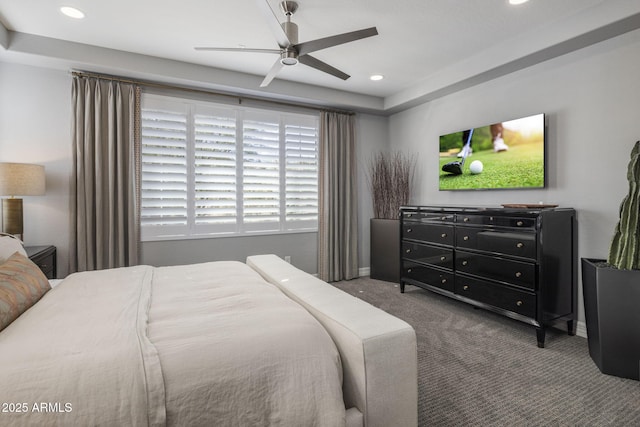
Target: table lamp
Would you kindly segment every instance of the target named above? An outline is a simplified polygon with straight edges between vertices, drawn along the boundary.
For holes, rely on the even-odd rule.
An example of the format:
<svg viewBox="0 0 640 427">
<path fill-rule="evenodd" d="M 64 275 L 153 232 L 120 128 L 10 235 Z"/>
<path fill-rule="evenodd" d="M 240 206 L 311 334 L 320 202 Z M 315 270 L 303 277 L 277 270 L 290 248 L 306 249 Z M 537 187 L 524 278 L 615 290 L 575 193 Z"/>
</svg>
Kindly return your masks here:
<svg viewBox="0 0 640 427">
<path fill-rule="evenodd" d="M 23 240 L 23 216 L 22 199 L 14 196 L 24 196 L 45 195 L 45 179 L 44 166 L 40 165 L 19 163 L 0 163 L 0 196 L 10 196 L 2 200 L 2 211 L 3 225 L 2 232 L 18 236 Z"/>
</svg>

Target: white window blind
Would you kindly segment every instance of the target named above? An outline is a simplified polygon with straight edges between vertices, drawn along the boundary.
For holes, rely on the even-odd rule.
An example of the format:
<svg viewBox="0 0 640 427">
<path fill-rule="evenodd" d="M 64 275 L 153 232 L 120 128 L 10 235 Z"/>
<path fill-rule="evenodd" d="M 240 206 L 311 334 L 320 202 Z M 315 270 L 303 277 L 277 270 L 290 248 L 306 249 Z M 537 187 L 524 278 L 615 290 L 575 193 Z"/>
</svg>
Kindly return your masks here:
<svg viewBox="0 0 640 427">
<path fill-rule="evenodd" d="M 306 123 L 288 124 L 284 125 L 285 135 L 285 187 L 286 201 L 285 216 L 286 226 L 292 228 L 308 226 L 317 226 L 318 208 L 318 129 L 316 124 L 311 120 Z"/>
<path fill-rule="evenodd" d="M 273 233 L 317 230 L 318 202 L 318 116 L 221 105 L 154 95 L 144 94 L 142 106 L 142 133 L 141 156 L 142 171 L 141 194 L 141 227 L 143 240 L 153 240 L 261 233 Z"/>
<path fill-rule="evenodd" d="M 142 116 L 141 125 L 141 222 L 144 226 L 158 228 L 162 227 L 165 233 L 170 234 L 183 233 L 187 230 L 188 212 L 188 176 L 187 153 L 187 115 L 186 111 L 175 108 L 171 110 L 154 108 L 147 108 Z"/>
<path fill-rule="evenodd" d="M 248 113 L 243 121 L 243 191 L 244 195 L 243 206 L 243 218 L 247 229 L 272 228 L 279 227 L 281 194 L 280 182 L 281 168 L 280 153 L 281 149 L 280 136 L 280 123 L 277 115 L 271 118 L 265 115 L 252 114 Z M 251 224 L 260 224 L 257 227 Z"/>
<path fill-rule="evenodd" d="M 234 231 L 237 215 L 237 188 L 236 169 L 237 165 L 236 146 L 236 118 L 233 111 L 213 111 L 205 112 L 200 109 L 194 116 L 194 192 L 195 206 L 194 210 L 195 226 L 202 228 L 201 232 Z"/>
</svg>

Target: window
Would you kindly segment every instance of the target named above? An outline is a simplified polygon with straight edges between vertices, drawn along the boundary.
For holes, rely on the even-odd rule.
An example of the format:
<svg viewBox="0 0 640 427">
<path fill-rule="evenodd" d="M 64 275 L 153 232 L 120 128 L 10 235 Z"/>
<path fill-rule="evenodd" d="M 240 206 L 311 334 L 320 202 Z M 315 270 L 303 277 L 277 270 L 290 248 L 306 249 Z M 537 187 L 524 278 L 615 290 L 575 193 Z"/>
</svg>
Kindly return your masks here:
<svg viewBox="0 0 640 427">
<path fill-rule="evenodd" d="M 142 101 L 141 139 L 141 224 L 142 240 L 243 235 L 255 233 L 281 233 L 317 230 L 318 202 L 318 116 L 221 105 L 145 94 Z"/>
</svg>

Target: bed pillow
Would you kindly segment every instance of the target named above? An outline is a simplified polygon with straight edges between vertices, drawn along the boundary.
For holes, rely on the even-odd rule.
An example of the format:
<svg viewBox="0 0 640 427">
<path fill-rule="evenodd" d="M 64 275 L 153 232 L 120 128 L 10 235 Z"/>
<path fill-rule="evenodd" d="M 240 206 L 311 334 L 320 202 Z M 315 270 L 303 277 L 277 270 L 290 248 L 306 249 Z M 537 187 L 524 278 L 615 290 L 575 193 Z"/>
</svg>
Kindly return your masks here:
<svg viewBox="0 0 640 427">
<path fill-rule="evenodd" d="M 36 264 L 20 253 L 16 252 L 7 259 L 4 263 L 0 264 L 0 331 L 6 327 L 40 299 L 51 287 L 46 277 Z"/>
<path fill-rule="evenodd" d="M 12 255 L 16 252 L 20 253 L 26 257 L 27 255 L 20 240 L 12 237 L 6 236 L 0 236 L 0 263 L 4 262 Z"/>
</svg>

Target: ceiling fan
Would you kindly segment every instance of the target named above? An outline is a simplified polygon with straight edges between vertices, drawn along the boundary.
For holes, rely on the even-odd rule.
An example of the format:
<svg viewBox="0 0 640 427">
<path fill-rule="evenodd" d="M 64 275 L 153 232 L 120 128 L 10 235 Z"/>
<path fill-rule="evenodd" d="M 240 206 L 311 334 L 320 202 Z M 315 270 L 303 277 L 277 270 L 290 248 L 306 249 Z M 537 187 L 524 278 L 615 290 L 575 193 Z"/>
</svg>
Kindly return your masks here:
<svg viewBox="0 0 640 427">
<path fill-rule="evenodd" d="M 373 36 L 378 34 L 376 27 L 373 27 L 327 37 L 306 42 L 298 43 L 298 26 L 290 20 L 298 8 L 298 3 L 294 1 L 284 1 L 280 2 L 280 8 L 286 17 L 286 21 L 281 24 L 269 5 L 268 0 L 255 0 L 257 4 L 265 16 L 266 20 L 275 36 L 280 49 L 225 48 L 211 47 L 195 47 L 196 50 L 209 51 L 236 51 L 262 53 L 276 53 L 280 55 L 262 82 L 260 87 L 266 87 L 283 67 L 295 65 L 299 62 L 306 65 L 344 80 L 349 79 L 349 75 L 308 54 L 319 50 L 338 45 Z"/>
</svg>

